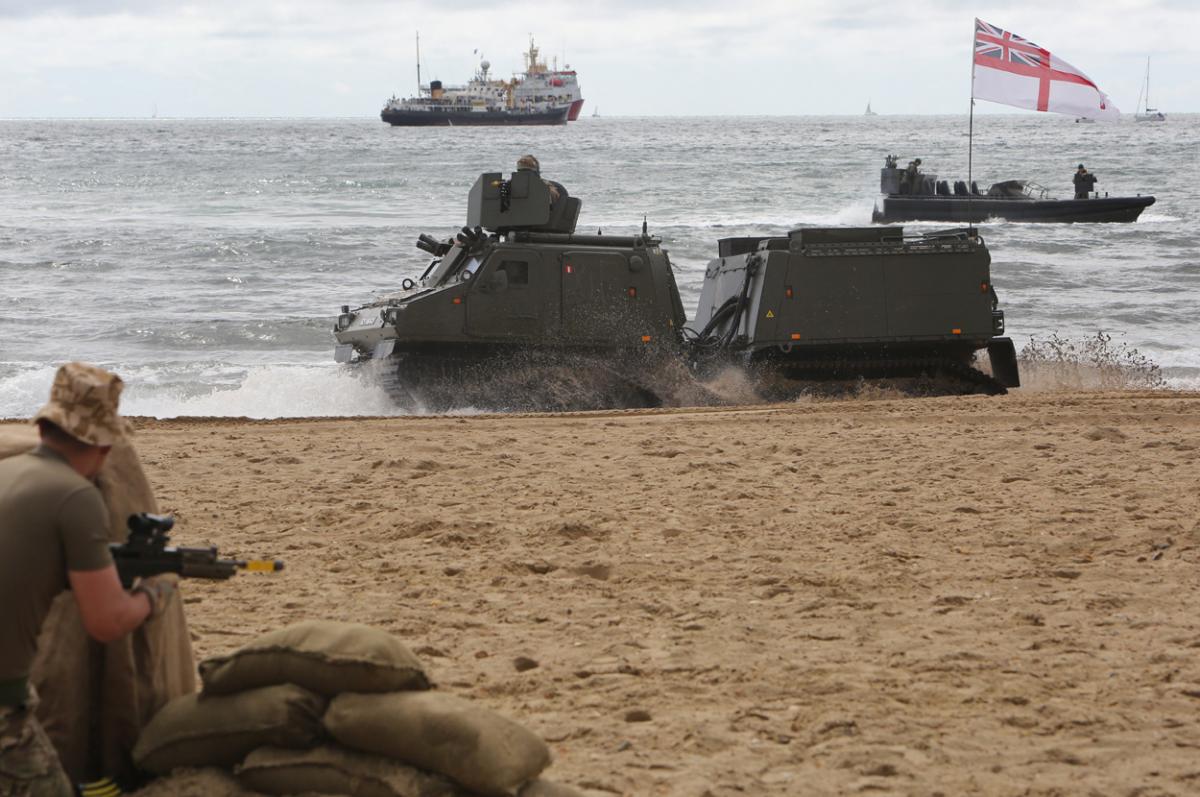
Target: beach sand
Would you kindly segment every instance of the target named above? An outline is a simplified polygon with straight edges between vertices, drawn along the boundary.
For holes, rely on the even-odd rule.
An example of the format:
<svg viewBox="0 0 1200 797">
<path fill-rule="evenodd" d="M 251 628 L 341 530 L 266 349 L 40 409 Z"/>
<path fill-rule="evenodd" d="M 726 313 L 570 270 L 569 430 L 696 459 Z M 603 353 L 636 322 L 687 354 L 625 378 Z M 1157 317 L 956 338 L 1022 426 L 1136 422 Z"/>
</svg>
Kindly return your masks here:
<svg viewBox="0 0 1200 797">
<path fill-rule="evenodd" d="M 263 631 L 310 617 L 362 622 L 388 629 L 418 653 L 440 688 L 474 699 L 530 726 L 550 743 L 556 759 L 546 775 L 595 795 L 996 794 L 1185 794 L 1200 791 L 1200 490 L 1200 394 L 1129 391 L 1021 393 L 1000 397 L 811 401 L 781 406 L 551 415 L 253 421 L 242 419 L 137 420 L 137 443 L 163 509 L 177 515 L 176 545 L 216 544 L 224 556 L 283 558 L 285 572 L 186 585 L 186 602 L 198 658 L 230 651 Z"/>
</svg>

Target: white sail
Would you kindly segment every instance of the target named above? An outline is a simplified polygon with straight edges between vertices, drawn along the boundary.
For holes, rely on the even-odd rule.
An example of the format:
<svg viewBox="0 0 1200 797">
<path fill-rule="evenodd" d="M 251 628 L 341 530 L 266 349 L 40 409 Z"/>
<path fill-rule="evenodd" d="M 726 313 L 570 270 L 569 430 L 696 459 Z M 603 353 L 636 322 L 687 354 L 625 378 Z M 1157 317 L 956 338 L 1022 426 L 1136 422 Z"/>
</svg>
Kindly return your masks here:
<svg viewBox="0 0 1200 797">
<path fill-rule="evenodd" d="M 1150 106 L 1149 86 L 1150 64 L 1150 58 L 1148 55 L 1144 82 L 1140 90 L 1135 117 L 1135 121 L 1156 121 L 1160 122 L 1166 120 L 1166 115 L 1154 108 Z"/>
</svg>

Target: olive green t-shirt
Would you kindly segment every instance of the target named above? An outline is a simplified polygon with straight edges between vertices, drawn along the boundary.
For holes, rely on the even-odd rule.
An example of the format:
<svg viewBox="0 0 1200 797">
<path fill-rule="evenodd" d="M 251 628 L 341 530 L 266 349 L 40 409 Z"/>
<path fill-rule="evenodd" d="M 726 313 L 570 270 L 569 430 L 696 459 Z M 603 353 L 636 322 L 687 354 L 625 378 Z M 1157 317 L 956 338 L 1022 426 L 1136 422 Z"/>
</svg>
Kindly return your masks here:
<svg viewBox="0 0 1200 797">
<path fill-rule="evenodd" d="M 31 452 L 0 461 L 0 681 L 27 676 L 36 651 L 36 639 L 53 599 L 68 586 L 67 571 L 94 571 L 112 564 L 107 535 L 108 513 L 99 490 L 74 470 L 62 456 L 43 445 Z"/>
</svg>

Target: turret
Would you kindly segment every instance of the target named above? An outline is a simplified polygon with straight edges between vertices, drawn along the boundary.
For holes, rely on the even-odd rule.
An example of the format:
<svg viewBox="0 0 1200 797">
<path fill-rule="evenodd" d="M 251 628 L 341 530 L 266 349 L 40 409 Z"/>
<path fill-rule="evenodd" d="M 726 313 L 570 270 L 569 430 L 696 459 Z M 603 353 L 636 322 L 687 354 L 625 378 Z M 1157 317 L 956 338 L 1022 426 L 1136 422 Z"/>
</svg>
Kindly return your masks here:
<svg viewBox="0 0 1200 797">
<path fill-rule="evenodd" d="M 471 188 L 468 201 L 467 226 L 471 228 L 479 226 L 495 232 L 503 233 L 518 230 L 573 234 L 582 203 L 579 199 L 568 196 L 565 188 L 556 183 L 555 187 L 560 196 L 552 202 L 550 188 L 536 171 L 520 170 L 511 174 L 507 181 L 500 172 L 482 174 Z"/>
</svg>

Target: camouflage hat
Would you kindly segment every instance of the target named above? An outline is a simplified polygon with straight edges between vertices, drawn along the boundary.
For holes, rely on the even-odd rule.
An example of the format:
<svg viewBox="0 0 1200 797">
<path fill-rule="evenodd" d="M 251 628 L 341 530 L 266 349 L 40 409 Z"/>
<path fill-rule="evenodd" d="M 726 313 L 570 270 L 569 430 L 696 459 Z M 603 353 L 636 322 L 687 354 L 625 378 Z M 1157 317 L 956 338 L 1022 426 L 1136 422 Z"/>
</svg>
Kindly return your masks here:
<svg viewBox="0 0 1200 797">
<path fill-rule="evenodd" d="M 540 173 L 540 164 L 537 158 L 531 154 L 526 154 L 519 158 L 517 162 L 517 166 L 518 170 L 525 169 L 529 169 Z"/>
<path fill-rule="evenodd" d="M 111 446 L 123 433 L 123 423 L 117 411 L 123 383 L 119 377 L 98 367 L 79 362 L 72 362 L 59 367 L 51 389 L 50 400 L 34 417 L 33 422 L 44 419 L 53 423 L 68 434 L 84 443 L 95 446 Z"/>
</svg>

